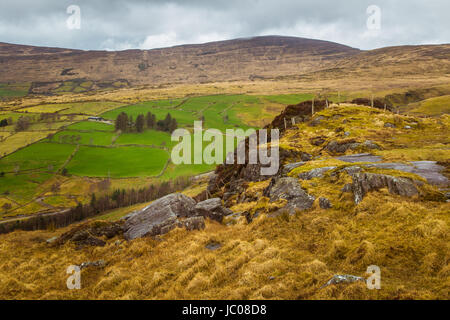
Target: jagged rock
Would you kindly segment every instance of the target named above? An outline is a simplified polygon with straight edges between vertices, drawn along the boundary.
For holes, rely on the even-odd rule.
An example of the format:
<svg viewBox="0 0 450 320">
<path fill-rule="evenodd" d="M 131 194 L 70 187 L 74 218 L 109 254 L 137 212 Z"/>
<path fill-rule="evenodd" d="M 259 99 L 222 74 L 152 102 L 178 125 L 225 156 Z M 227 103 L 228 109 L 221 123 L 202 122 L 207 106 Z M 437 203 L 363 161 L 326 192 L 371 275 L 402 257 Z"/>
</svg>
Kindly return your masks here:
<svg viewBox="0 0 450 320">
<path fill-rule="evenodd" d="M 404 129 L 408 129 L 406 130 L 412 129 L 412 127 L 408 125 L 404 126 Z"/>
<path fill-rule="evenodd" d="M 367 140 L 363 142 L 361 146 L 364 148 L 369 149 L 376 149 L 381 150 L 381 147 L 375 143 L 370 140 Z"/>
<path fill-rule="evenodd" d="M 354 196 L 354 200 L 356 204 L 360 203 L 365 195 L 369 192 L 377 190 L 382 188 L 387 187 L 390 193 L 393 194 L 410 197 L 417 195 L 419 193 L 414 183 L 411 179 L 400 177 L 396 177 L 388 175 L 381 174 L 367 173 L 357 173 L 352 176 L 353 180 L 352 189 Z"/>
<path fill-rule="evenodd" d="M 115 236 L 123 233 L 123 226 L 122 222 L 104 222 L 97 221 L 93 222 L 88 222 L 77 226 L 73 228 L 67 232 L 63 234 L 50 244 L 62 245 L 67 242 L 75 243 L 78 247 L 76 248 L 81 248 L 85 246 L 103 246 L 107 243 L 98 237 L 105 237 L 109 239 Z"/>
<path fill-rule="evenodd" d="M 124 229 L 125 231 L 124 235 L 127 240 L 135 239 L 146 236 L 153 236 L 166 233 L 175 227 L 183 224 L 178 218 L 189 218 L 194 215 L 195 201 L 189 197 L 179 193 L 173 193 L 154 201 L 145 208 L 134 213 L 130 216 L 126 218 Z"/>
<path fill-rule="evenodd" d="M 309 126 L 316 126 L 320 124 L 322 120 L 324 120 L 327 118 L 325 117 L 320 115 L 320 116 L 315 117 L 309 124 Z"/>
<path fill-rule="evenodd" d="M 335 158 L 341 161 L 352 163 L 359 162 L 378 162 L 382 160 L 383 159 L 379 156 L 375 156 L 369 153 L 361 153 L 357 154 L 347 155 L 337 157 Z"/>
<path fill-rule="evenodd" d="M 396 128 L 396 126 L 394 124 L 390 123 L 386 123 L 385 122 L 384 127 L 389 128 Z"/>
<path fill-rule="evenodd" d="M 345 185 L 344 186 L 341 190 L 343 192 L 352 192 L 352 185 L 353 184 L 349 183 Z"/>
<path fill-rule="evenodd" d="M 345 171 L 347 174 L 352 175 L 356 173 L 358 173 L 362 171 L 362 168 L 358 166 L 348 166 L 350 167 L 346 167 L 341 171 Z"/>
<path fill-rule="evenodd" d="M 58 236 L 54 236 L 54 237 L 47 239 L 46 242 L 47 244 L 51 244 L 55 242 L 58 238 Z"/>
<path fill-rule="evenodd" d="M 335 275 L 325 284 L 320 288 L 323 288 L 332 285 L 344 283 L 353 283 L 359 281 L 366 282 L 366 279 L 362 277 L 351 275 L 345 274 L 347 275 Z"/>
<path fill-rule="evenodd" d="M 205 222 L 204 217 L 200 216 L 196 216 L 194 217 L 186 218 L 181 222 L 185 229 L 189 231 L 193 230 L 197 230 L 204 229 L 205 225 Z"/>
<path fill-rule="evenodd" d="M 212 251 L 216 250 L 222 247 L 222 245 L 220 243 L 216 242 L 211 242 L 209 243 L 204 247 Z"/>
<path fill-rule="evenodd" d="M 333 153 L 345 153 L 348 149 L 353 150 L 359 147 L 361 144 L 352 139 L 348 139 L 350 140 L 338 141 L 334 140 L 329 142 L 326 147 L 325 149 L 330 152 Z"/>
<path fill-rule="evenodd" d="M 328 199 L 324 197 L 320 197 L 319 200 L 319 204 L 320 208 L 324 209 L 328 209 L 332 207 L 331 203 Z"/>
<path fill-rule="evenodd" d="M 220 198 L 213 198 L 197 203 L 194 208 L 196 215 L 210 218 L 217 221 L 221 222 L 224 216 L 234 213 L 230 209 L 223 207 Z"/>
<path fill-rule="evenodd" d="M 413 161 L 409 164 L 401 163 L 374 163 L 363 165 L 366 167 L 372 168 L 391 169 L 411 173 L 416 174 L 427 180 L 428 183 L 435 185 L 444 186 L 448 186 L 449 182 L 448 178 L 444 176 L 441 172 L 444 171 L 444 167 L 439 165 L 434 161 Z"/>
<path fill-rule="evenodd" d="M 298 179 L 299 178 L 303 180 L 310 180 L 314 178 L 318 178 L 323 177 L 324 173 L 325 173 L 336 168 L 337 167 L 331 166 L 329 167 L 325 167 L 313 169 L 307 172 L 303 172 L 298 175 Z"/>
<path fill-rule="evenodd" d="M 103 260 L 99 260 L 97 261 L 92 261 L 94 262 L 88 261 L 90 262 L 85 262 L 81 263 L 79 267 L 80 269 L 81 270 L 88 267 L 95 267 L 104 268 L 102 267 L 106 266 L 106 262 Z"/>
<path fill-rule="evenodd" d="M 301 187 L 296 178 L 288 177 L 284 177 L 278 179 L 271 188 L 269 193 L 271 202 L 278 201 L 276 200 L 284 199 L 288 201 L 287 205 L 283 208 L 292 214 L 295 213 L 295 210 L 303 210 L 311 208 L 315 199 L 315 198 L 307 193 Z"/>
<path fill-rule="evenodd" d="M 283 174 L 287 174 L 288 173 L 294 169 L 301 166 L 305 164 L 307 162 L 301 161 L 300 162 L 290 163 L 283 166 L 282 171 Z"/>
<path fill-rule="evenodd" d="M 300 157 L 302 161 L 306 161 L 304 162 L 312 160 L 313 156 L 311 154 L 304 152 L 302 152 Z"/>
</svg>

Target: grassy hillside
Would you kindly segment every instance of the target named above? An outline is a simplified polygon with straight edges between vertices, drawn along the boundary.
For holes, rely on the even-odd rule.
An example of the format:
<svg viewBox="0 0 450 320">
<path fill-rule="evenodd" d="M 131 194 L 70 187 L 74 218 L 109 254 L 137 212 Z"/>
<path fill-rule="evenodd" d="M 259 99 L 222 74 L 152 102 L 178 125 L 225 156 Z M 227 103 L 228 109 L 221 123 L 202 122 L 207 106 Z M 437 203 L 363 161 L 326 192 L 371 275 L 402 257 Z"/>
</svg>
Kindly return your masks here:
<svg viewBox="0 0 450 320">
<path fill-rule="evenodd" d="M 420 196 L 411 198 L 391 194 L 386 188 L 369 192 L 357 206 L 351 195 L 340 190 L 349 178 L 344 174 L 328 174 L 323 177 L 301 182 L 303 188 L 317 199 L 310 210 L 299 211 L 293 215 L 275 213 L 282 203 L 269 203 L 262 193 L 271 179 L 249 184 L 244 192 L 252 201 L 234 204 L 231 208 L 234 212 L 247 211 L 258 214 L 250 224 L 244 217 L 222 223 L 207 221 L 205 230 L 198 231 L 174 230 L 156 239 L 148 238 L 126 241 L 119 236 L 108 240 L 104 247 L 86 247 L 78 251 L 73 244 L 51 247 L 44 240 L 71 229 L 28 232 L 18 231 L 0 236 L 0 297 L 22 299 L 191 299 L 449 299 L 450 273 L 448 249 L 450 204 L 435 197 Z M 316 159 L 288 173 L 293 177 L 308 170 L 332 165 L 337 167 L 336 171 L 352 165 L 364 166 L 364 163 L 348 163 L 335 159 L 335 155 L 312 143 L 314 137 L 321 137 L 326 141 L 341 139 L 371 140 L 382 148 L 369 151 L 382 157 L 384 162 L 405 162 L 415 160 L 440 160 L 448 172 L 450 118 L 446 115 L 430 118 L 399 115 L 371 108 L 351 105 L 334 106 L 315 114 L 323 120 L 311 127 L 310 122 L 299 124 L 286 132 L 280 142 L 282 148 L 311 153 Z M 373 263 L 381 268 L 381 290 L 368 290 L 363 282 L 322 287 L 334 274 L 351 274 L 365 277 L 366 267 Z M 66 269 L 69 265 L 101 259 L 106 262 L 106 267 L 82 269 L 82 290 L 66 290 Z M 102 221 L 115 221 L 124 215 L 145 205 L 141 204 L 128 208 L 111 211 L 97 218 Z M 424 180 L 419 176 L 395 170 L 373 169 L 373 172 Z M 192 196 L 203 191 L 207 184 L 201 181 L 184 191 Z M 321 209 L 318 198 L 322 196 L 328 197 L 334 206 L 330 209 Z M 424 183 L 422 192 L 434 194 L 440 190 Z M 205 247 L 211 243 L 221 244 L 218 250 L 210 250 Z M 394 123 L 396 128 L 385 128 L 384 123 Z"/>
</svg>

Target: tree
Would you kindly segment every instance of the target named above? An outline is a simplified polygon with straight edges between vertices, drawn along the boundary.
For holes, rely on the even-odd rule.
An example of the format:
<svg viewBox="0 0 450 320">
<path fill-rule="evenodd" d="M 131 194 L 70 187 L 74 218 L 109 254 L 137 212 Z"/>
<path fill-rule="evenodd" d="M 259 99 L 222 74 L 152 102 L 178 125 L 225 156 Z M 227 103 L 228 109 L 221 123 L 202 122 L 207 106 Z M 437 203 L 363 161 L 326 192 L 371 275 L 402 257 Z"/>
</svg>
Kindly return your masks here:
<svg viewBox="0 0 450 320">
<path fill-rule="evenodd" d="M 142 133 L 144 131 L 145 123 L 145 119 L 143 115 L 141 114 L 137 116 L 135 126 L 136 130 L 138 133 Z"/>
<path fill-rule="evenodd" d="M 177 122 L 175 118 L 172 118 L 172 120 L 169 127 L 169 132 L 171 133 L 176 130 L 178 126 Z"/>
<path fill-rule="evenodd" d="M 116 130 L 120 130 L 124 132 L 127 131 L 128 125 L 129 120 L 127 114 L 123 112 L 122 112 L 116 117 L 115 128 Z"/>
<path fill-rule="evenodd" d="M 152 129 L 154 129 L 156 125 L 156 119 L 155 115 L 150 112 L 148 112 L 146 116 L 146 124 L 147 128 Z"/>
<path fill-rule="evenodd" d="M 8 120 L 6 119 L 2 119 L 0 122 L 0 127 L 4 127 L 8 125 Z"/>
<path fill-rule="evenodd" d="M 17 121 L 15 129 L 17 132 L 22 131 L 23 131 L 27 130 L 30 124 L 29 118 L 27 117 L 21 116 Z"/>
<path fill-rule="evenodd" d="M 166 116 L 165 120 L 164 118 L 164 123 L 165 131 L 169 131 L 170 126 L 172 122 L 172 117 L 170 113 L 169 112 Z"/>
</svg>

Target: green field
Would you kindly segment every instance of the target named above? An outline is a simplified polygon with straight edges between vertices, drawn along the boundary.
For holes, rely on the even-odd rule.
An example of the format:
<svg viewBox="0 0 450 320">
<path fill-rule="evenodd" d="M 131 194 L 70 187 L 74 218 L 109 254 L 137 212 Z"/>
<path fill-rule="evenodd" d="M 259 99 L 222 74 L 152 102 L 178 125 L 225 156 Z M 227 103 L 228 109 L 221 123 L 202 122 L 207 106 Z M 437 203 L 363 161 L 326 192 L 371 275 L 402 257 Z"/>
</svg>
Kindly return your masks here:
<svg viewBox="0 0 450 320">
<path fill-rule="evenodd" d="M 71 161 L 66 168 L 68 169 L 69 173 L 82 176 L 103 177 L 107 177 L 154 176 L 159 174 L 162 170 L 169 157 L 168 152 L 163 150 L 145 147 L 119 147 L 115 148 L 87 147 L 82 146 Z"/>
<path fill-rule="evenodd" d="M 119 136 L 115 143 L 117 145 L 132 145 L 130 144 L 153 146 L 165 146 L 169 148 L 175 144 L 171 140 L 171 136 L 168 132 L 164 132 L 155 130 L 147 130 L 142 133 L 124 133 Z"/>
<path fill-rule="evenodd" d="M 29 86 L 30 88 L 30 83 L 13 83 L 15 84 L 0 83 L 0 97 L 22 97 L 28 94 Z"/>
<path fill-rule="evenodd" d="M 92 121 L 83 121 L 81 122 L 75 123 L 67 127 L 68 130 L 92 131 L 115 131 L 115 129 L 114 125 L 110 125 L 105 123 Z"/>
<path fill-rule="evenodd" d="M 51 141 L 53 142 L 73 144 L 87 145 L 91 145 L 96 146 L 94 145 L 106 146 L 112 144 L 113 138 L 116 134 L 113 132 L 99 132 L 95 131 L 91 132 L 85 132 L 68 130 L 64 130 L 54 135 Z"/>
<path fill-rule="evenodd" d="M 82 177 L 119 179 L 138 177 L 147 179 L 159 176 L 161 180 L 169 180 L 182 176 L 191 176 L 214 170 L 216 164 L 169 164 L 163 173 L 173 147 L 178 143 L 171 141 L 171 133 L 153 130 L 147 130 L 141 133 L 129 132 L 117 133 L 113 124 L 84 120 L 89 115 L 98 115 L 114 121 L 119 113 L 124 112 L 135 119 L 139 114 L 154 113 L 158 121 L 164 119 L 169 112 L 177 121 L 179 128 L 186 128 L 192 133 L 193 123 L 204 118 L 203 129 L 213 128 L 225 133 L 225 129 L 240 129 L 258 128 L 278 114 L 285 104 L 293 104 L 309 99 L 311 95 L 300 94 L 264 96 L 260 95 L 215 95 L 143 102 L 126 106 L 119 102 L 102 101 L 63 103 L 40 105 L 16 111 L 4 111 L 0 115 L 0 119 L 11 117 L 15 122 L 22 115 L 36 117 L 30 128 L 32 132 L 16 133 L 10 139 L 25 133 L 35 135 L 51 129 L 60 130 L 50 139 L 41 134 L 42 140 L 0 159 L 0 172 L 6 172 L 0 179 L 0 195 L 4 201 L 13 203 L 12 209 L 6 215 L 24 214 L 47 209 L 33 199 L 46 192 L 46 202 L 58 206 L 73 206 L 73 200 L 53 192 L 48 193 L 55 181 L 64 180 L 72 181 Z M 49 111 L 57 112 L 60 116 L 59 121 L 39 122 L 40 113 Z M 90 88 L 91 83 L 77 86 L 67 81 L 59 91 L 82 91 L 82 87 Z M 89 184 L 100 180 L 94 179 L 84 179 L 84 194 L 90 194 Z M 14 129 L 15 125 L 2 128 L 6 135 Z M 226 136 L 223 136 L 223 159 L 226 154 Z M 194 158 L 194 145 L 191 139 L 191 163 Z M 64 163 L 68 176 L 62 178 L 61 173 Z M 73 194 L 74 188 L 67 186 L 66 193 Z M 201 150 L 211 143 L 204 141 Z M 81 197 L 79 201 L 89 201 Z"/>
<path fill-rule="evenodd" d="M 74 145 L 50 143 L 44 142 L 39 142 L 17 151 L 1 159 L 0 160 L 0 171 L 5 172 L 10 172 L 15 171 L 17 167 L 19 171 L 33 169 L 44 168 L 46 172 L 49 166 L 53 166 L 53 171 L 57 170 L 66 160 L 75 149 Z"/>
</svg>

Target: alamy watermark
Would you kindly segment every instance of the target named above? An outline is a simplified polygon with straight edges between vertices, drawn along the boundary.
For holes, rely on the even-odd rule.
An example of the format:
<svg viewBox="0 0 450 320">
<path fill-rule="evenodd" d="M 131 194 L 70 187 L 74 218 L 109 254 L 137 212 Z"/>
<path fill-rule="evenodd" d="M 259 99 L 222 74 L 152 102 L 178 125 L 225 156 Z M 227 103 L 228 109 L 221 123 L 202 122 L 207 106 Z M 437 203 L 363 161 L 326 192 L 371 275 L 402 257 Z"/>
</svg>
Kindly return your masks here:
<svg viewBox="0 0 450 320">
<path fill-rule="evenodd" d="M 368 16 L 366 23 L 367 28 L 369 31 L 377 33 L 381 28 L 381 9 L 379 6 L 375 5 L 371 5 L 367 7 L 366 12 Z"/>
<path fill-rule="evenodd" d="M 376 289 L 381 289 L 381 271 L 379 266 L 375 265 L 370 265 L 367 269 L 366 273 L 371 275 L 366 279 L 366 284 L 367 288 L 371 290 Z"/>
<path fill-rule="evenodd" d="M 70 275 L 67 279 L 66 284 L 68 289 L 70 290 L 77 289 L 81 289 L 81 271 L 79 266 L 75 265 L 71 265 L 67 268 L 66 273 Z"/>
<path fill-rule="evenodd" d="M 81 29 L 81 10 L 79 6 L 77 5 L 71 5 L 67 7 L 66 11 L 70 16 L 67 18 L 66 23 L 68 29 L 71 30 L 77 29 Z"/>
<path fill-rule="evenodd" d="M 223 164 L 224 160 L 224 148 L 225 150 L 225 163 L 228 164 L 261 164 L 260 175 L 274 175 L 278 172 L 279 166 L 279 129 L 270 129 L 270 140 L 268 140 L 268 129 L 263 129 L 259 130 L 249 129 L 245 131 L 242 129 L 226 129 L 225 134 L 217 129 L 211 129 L 203 130 L 202 121 L 195 121 L 193 133 L 186 129 L 177 129 L 172 133 L 171 140 L 179 143 L 172 149 L 171 156 L 171 160 L 175 165 L 182 164 Z M 246 145 L 245 140 L 246 136 L 248 140 L 248 150 L 246 150 Z M 210 142 L 209 144 L 204 147 L 204 142 Z M 239 143 L 235 149 L 236 140 Z M 224 135 L 225 137 L 225 146 L 224 143 Z"/>
</svg>

